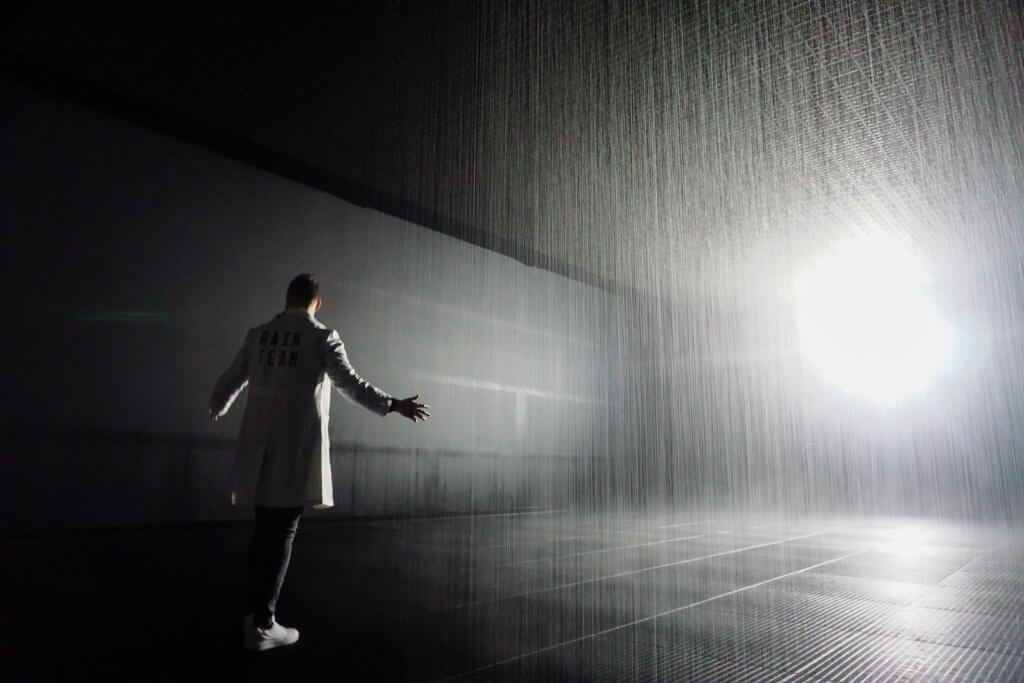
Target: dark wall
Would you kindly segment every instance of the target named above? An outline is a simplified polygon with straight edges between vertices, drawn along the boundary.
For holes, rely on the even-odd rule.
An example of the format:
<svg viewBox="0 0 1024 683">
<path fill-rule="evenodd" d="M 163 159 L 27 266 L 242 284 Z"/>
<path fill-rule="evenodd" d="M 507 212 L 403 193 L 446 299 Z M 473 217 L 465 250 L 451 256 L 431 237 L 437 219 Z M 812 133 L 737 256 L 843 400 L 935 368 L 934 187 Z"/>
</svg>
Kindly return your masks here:
<svg viewBox="0 0 1024 683">
<path fill-rule="evenodd" d="M 349 514 L 408 514 L 563 505 L 579 490 L 576 468 L 608 454 L 594 427 L 608 410 L 608 368 L 615 350 L 607 336 L 622 303 L 599 290 L 372 211 L 74 105 L 55 101 L 4 81 L 0 86 L 0 181 L 5 189 L 0 215 L 7 237 L 2 256 L 9 332 L 3 335 L 0 377 L 5 394 L 2 503 L 7 509 L 45 497 L 51 507 L 42 516 L 19 515 L 23 524 L 123 523 L 231 517 L 225 474 L 242 405 L 216 426 L 207 421 L 208 393 L 250 326 L 263 322 L 281 309 L 286 282 L 297 272 L 314 271 L 321 277 L 325 304 L 319 318 L 340 331 L 356 370 L 385 390 L 402 397 L 419 391 L 432 407 L 434 419 L 418 426 L 393 416 L 383 420 L 336 397 L 330 425 L 336 460 L 336 490 L 354 492 L 339 499 L 338 512 Z"/>
</svg>

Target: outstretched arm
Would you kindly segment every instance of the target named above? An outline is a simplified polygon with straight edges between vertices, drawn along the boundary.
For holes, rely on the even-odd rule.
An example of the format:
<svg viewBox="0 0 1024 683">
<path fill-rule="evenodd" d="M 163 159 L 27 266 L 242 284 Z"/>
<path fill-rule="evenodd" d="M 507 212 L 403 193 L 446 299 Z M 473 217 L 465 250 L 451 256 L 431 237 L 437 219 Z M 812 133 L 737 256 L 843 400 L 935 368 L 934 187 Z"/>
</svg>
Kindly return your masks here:
<svg viewBox="0 0 1024 683">
<path fill-rule="evenodd" d="M 390 395 L 375 387 L 358 375 L 349 362 L 344 346 L 337 332 L 332 330 L 323 344 L 322 355 L 325 372 L 338 390 L 349 400 L 383 416 L 389 412 L 393 400 Z"/>
<path fill-rule="evenodd" d="M 211 420 L 216 421 L 228 411 L 236 398 L 248 383 L 248 372 L 249 352 L 251 331 L 246 336 L 230 367 L 222 374 L 215 384 L 210 403 L 210 414 Z"/>
</svg>

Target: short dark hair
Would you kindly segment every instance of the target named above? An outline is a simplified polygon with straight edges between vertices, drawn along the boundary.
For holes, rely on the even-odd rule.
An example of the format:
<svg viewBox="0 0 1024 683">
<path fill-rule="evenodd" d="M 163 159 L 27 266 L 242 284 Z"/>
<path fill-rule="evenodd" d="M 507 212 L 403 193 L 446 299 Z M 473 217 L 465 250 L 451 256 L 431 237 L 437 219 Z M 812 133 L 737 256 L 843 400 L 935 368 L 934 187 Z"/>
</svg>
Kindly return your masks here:
<svg viewBox="0 0 1024 683">
<path fill-rule="evenodd" d="M 293 278 L 287 289 L 286 302 L 286 307 L 307 307 L 318 298 L 320 289 L 319 282 L 313 274 L 309 273 L 302 273 Z"/>
</svg>

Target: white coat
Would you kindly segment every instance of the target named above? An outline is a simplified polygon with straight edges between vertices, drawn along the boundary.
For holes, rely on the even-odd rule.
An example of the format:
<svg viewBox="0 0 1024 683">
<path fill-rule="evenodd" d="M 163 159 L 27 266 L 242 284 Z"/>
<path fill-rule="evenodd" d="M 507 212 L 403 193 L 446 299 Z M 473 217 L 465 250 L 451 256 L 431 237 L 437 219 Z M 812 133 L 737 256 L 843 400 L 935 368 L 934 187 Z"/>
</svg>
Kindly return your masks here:
<svg viewBox="0 0 1024 683">
<path fill-rule="evenodd" d="M 334 505 L 328 434 L 331 383 L 348 399 L 382 415 L 389 411 L 392 397 L 363 380 L 350 365 L 340 335 L 301 309 L 288 309 L 270 321 L 249 331 L 232 364 L 217 381 L 212 395 L 210 409 L 218 418 L 226 413 L 243 388 L 249 387 L 233 468 L 232 503 L 284 507 L 312 506 L 325 509 Z"/>
</svg>

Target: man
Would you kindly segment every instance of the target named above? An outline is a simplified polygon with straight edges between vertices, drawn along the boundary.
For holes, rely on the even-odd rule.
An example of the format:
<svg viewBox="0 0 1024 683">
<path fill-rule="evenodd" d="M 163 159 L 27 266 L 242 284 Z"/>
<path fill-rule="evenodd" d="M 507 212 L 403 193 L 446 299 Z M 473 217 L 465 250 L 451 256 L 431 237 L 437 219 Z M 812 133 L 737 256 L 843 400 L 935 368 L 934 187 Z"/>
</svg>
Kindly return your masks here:
<svg viewBox="0 0 1024 683">
<path fill-rule="evenodd" d="M 249 613 L 245 620 L 245 648 L 262 651 L 297 642 L 299 631 L 276 623 L 275 605 L 288 567 L 294 537 L 304 507 L 325 508 L 333 506 L 328 430 L 331 384 L 352 401 L 383 416 L 394 411 L 414 421 L 429 418 L 428 406 L 419 402 L 417 395 L 399 401 L 362 379 L 351 366 L 338 333 L 320 323 L 314 316 L 320 309 L 319 283 L 312 274 L 298 274 L 288 286 L 285 310 L 270 321 L 249 331 L 231 366 L 217 381 L 210 403 L 210 418 L 216 421 L 225 414 L 244 387 L 249 387 L 233 469 L 232 504 L 255 505 L 255 525 L 248 556 L 249 573 L 247 595 Z"/>
</svg>

